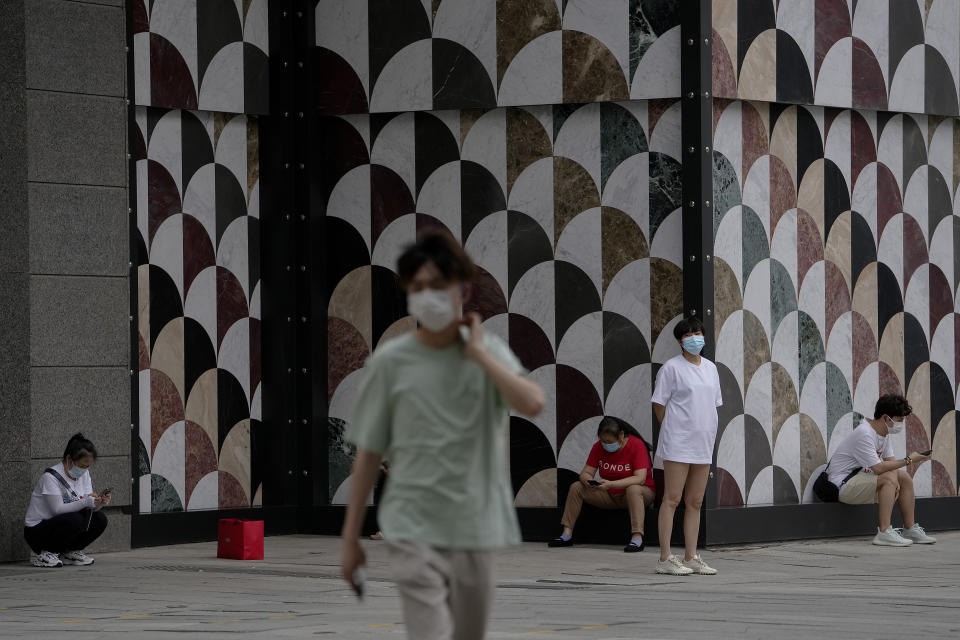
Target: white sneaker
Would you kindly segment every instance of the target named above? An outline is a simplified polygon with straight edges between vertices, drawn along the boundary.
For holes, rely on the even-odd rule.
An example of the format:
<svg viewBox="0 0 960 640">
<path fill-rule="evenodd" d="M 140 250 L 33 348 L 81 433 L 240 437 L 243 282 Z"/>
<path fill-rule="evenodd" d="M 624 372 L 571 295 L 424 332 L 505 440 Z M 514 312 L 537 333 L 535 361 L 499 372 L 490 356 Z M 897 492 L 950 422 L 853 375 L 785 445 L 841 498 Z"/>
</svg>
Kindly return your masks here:
<svg viewBox="0 0 960 640">
<path fill-rule="evenodd" d="M 62 560 L 64 564 L 83 566 L 89 565 L 94 563 L 94 559 L 86 554 L 82 551 L 70 551 L 62 554 Z"/>
<path fill-rule="evenodd" d="M 684 566 L 690 569 L 693 573 L 701 575 L 717 575 L 717 570 L 706 564 L 698 554 L 689 560 L 683 562 Z"/>
<path fill-rule="evenodd" d="M 881 532 L 878 527 L 878 532 L 871 542 L 875 545 L 899 547 L 903 547 L 912 545 L 913 541 L 902 536 L 891 525 L 886 530 Z"/>
<path fill-rule="evenodd" d="M 670 555 L 666 560 L 658 561 L 656 569 L 657 574 L 675 575 L 678 576 L 689 575 L 693 573 L 693 569 L 686 567 L 677 555 Z"/>
<path fill-rule="evenodd" d="M 48 551 L 42 551 L 38 554 L 32 554 L 31 561 L 32 566 L 37 567 L 49 568 L 62 567 L 63 564 L 58 555 Z"/>
<path fill-rule="evenodd" d="M 914 526 L 908 529 L 898 529 L 902 537 L 916 544 L 933 544 L 937 541 L 935 537 L 927 535 L 924 529 L 919 524 L 915 523 Z"/>
</svg>

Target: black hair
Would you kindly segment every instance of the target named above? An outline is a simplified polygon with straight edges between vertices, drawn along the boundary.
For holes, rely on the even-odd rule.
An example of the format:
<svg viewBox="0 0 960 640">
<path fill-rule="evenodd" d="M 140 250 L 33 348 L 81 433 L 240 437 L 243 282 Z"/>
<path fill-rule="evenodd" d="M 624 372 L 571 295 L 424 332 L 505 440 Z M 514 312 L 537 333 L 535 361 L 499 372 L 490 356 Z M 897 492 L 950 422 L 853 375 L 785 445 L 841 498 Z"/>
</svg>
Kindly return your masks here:
<svg viewBox="0 0 960 640">
<path fill-rule="evenodd" d="M 605 434 L 613 435 L 619 438 L 626 430 L 626 429 L 623 423 L 614 418 L 608 416 L 602 418 L 598 426 L 597 435 L 598 438 Z"/>
<path fill-rule="evenodd" d="M 692 333 L 703 332 L 704 328 L 703 322 L 697 316 L 692 316 L 683 319 L 675 325 L 673 332 L 674 335 L 677 340 L 681 340 L 684 335 Z"/>
<path fill-rule="evenodd" d="M 71 437 L 67 444 L 62 457 L 64 462 L 68 456 L 74 462 L 90 454 L 95 461 L 97 457 L 97 452 L 95 447 L 91 441 L 78 432 Z"/>
<path fill-rule="evenodd" d="M 875 408 L 875 413 L 874 418 L 878 419 L 884 415 L 890 416 L 891 418 L 906 417 L 912 413 L 912 408 L 904 396 L 897 394 L 885 394 L 878 399 Z"/>
<path fill-rule="evenodd" d="M 406 286 L 413 278 L 418 270 L 428 262 L 434 264 L 446 280 L 464 283 L 470 282 L 473 278 L 475 269 L 471 258 L 449 233 L 430 231 L 420 236 L 416 242 L 408 247 L 398 259 L 397 270 L 401 286 Z"/>
</svg>

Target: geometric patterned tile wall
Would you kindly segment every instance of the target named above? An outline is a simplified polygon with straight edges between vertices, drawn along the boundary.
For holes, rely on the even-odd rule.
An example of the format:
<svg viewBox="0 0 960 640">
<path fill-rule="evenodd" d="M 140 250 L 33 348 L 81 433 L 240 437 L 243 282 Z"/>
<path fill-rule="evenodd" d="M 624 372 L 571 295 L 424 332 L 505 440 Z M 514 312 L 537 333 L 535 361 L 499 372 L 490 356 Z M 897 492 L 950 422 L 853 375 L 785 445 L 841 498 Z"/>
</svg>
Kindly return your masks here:
<svg viewBox="0 0 960 640">
<path fill-rule="evenodd" d="M 557 483 L 581 470 L 602 414 L 617 417 L 654 441 L 650 399 L 656 367 L 677 352 L 671 329 L 682 313 L 679 100 L 660 100 L 322 117 L 320 137 L 325 164 L 315 170 L 326 215 L 328 306 L 329 498 L 342 504 L 348 494 L 351 452 L 342 439 L 366 356 L 385 340 L 414 327 L 394 272 L 397 255 L 422 229 L 443 228 L 464 244 L 478 264 L 480 273 L 470 308 L 481 314 L 488 329 L 505 338 L 547 394 L 546 410 L 532 421 L 515 415 L 511 422 L 511 478 L 518 506 L 557 506 Z"/>
<path fill-rule="evenodd" d="M 258 443 L 261 439 L 259 212 L 258 124 L 253 116 L 138 107 L 136 111 L 136 139 L 130 143 L 136 162 L 138 248 L 139 438 L 138 473 L 142 513 L 252 506 L 262 504 L 261 472 Z"/>
<path fill-rule="evenodd" d="M 320 111 L 337 114 L 477 108 L 541 104 L 579 103 L 679 96 L 679 0 L 406 0 L 325 0 L 316 4 L 316 47 L 314 65 L 318 70 L 314 82 Z"/>
<path fill-rule="evenodd" d="M 135 80 L 134 97 L 136 105 L 253 114 L 267 114 L 269 105 L 268 58 L 268 0 L 132 0 Z"/>
<path fill-rule="evenodd" d="M 956 496 L 958 491 L 957 404 L 960 379 L 960 308 L 960 222 L 955 207 L 960 191 L 960 119 L 744 101 L 714 101 L 715 281 L 716 358 L 724 390 L 717 449 L 719 505 L 808 502 L 812 481 L 835 447 L 864 414 L 872 417 L 873 404 L 880 393 L 905 392 L 914 409 L 904 432 L 893 437 L 896 454 L 933 448 L 933 463 L 911 468 L 918 496 Z M 932 11 L 944 9 L 939 2 L 927 3 Z M 857 15 L 869 3 L 860 0 Z"/>
<path fill-rule="evenodd" d="M 713 91 L 718 97 L 958 116 L 960 75 L 960 1 L 947 0 L 713 0 Z"/>
</svg>

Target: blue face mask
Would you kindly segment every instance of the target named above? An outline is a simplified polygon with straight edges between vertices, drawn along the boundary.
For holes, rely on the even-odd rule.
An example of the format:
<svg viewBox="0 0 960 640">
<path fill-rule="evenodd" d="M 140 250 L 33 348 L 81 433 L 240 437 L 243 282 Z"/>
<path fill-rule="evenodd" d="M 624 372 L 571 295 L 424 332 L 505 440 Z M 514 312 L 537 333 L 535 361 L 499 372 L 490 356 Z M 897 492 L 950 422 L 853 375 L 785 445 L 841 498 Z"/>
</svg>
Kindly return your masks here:
<svg viewBox="0 0 960 640">
<path fill-rule="evenodd" d="M 610 452 L 608 453 L 613 453 L 617 452 L 620 448 L 619 442 L 610 443 L 606 443 L 601 441 L 601 444 L 605 451 Z"/>
<path fill-rule="evenodd" d="M 76 466 L 72 466 L 67 472 L 73 479 L 79 479 L 83 477 L 87 473 L 87 469 L 82 469 Z"/>
<path fill-rule="evenodd" d="M 683 337 L 682 344 L 684 350 L 693 355 L 697 355 L 701 352 L 705 345 L 705 340 L 703 336 L 696 336 Z"/>
</svg>

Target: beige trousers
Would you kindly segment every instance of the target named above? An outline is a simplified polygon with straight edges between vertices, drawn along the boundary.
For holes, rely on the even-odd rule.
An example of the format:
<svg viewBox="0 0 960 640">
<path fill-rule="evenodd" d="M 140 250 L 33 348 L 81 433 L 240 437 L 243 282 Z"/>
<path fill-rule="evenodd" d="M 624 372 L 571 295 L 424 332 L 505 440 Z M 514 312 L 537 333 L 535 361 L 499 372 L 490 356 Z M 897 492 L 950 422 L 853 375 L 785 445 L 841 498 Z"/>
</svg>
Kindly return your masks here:
<svg viewBox="0 0 960 640">
<path fill-rule="evenodd" d="M 611 494 L 606 490 L 599 487 L 586 487 L 578 480 L 570 486 L 561 523 L 565 527 L 574 528 L 584 502 L 603 509 L 628 509 L 630 513 L 631 525 L 631 533 L 643 535 L 644 530 L 645 506 L 652 503 L 654 499 L 654 493 L 649 487 L 642 485 L 630 485 L 623 494 Z"/>
<path fill-rule="evenodd" d="M 399 590 L 408 638 L 412 640 L 483 640 L 494 596 L 494 553 L 489 551 L 448 550 L 438 549 L 417 542 L 387 541 L 389 558 L 394 578 Z"/>
</svg>

